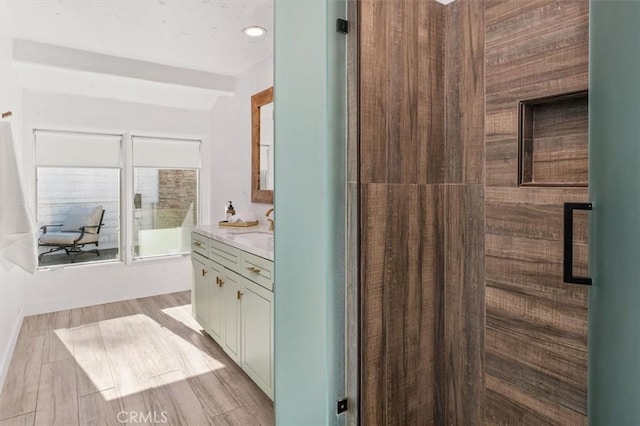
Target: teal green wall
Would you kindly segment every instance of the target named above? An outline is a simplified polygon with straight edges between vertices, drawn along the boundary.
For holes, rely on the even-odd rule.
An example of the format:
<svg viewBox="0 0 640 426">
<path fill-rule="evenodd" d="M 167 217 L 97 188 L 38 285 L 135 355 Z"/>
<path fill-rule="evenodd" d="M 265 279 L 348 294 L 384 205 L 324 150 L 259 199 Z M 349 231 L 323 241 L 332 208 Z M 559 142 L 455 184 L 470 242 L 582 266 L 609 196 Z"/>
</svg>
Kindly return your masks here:
<svg viewBox="0 0 640 426">
<path fill-rule="evenodd" d="M 275 249 L 275 402 L 276 424 L 280 426 L 306 426 L 338 424 L 344 420 L 335 414 L 335 401 L 344 393 L 344 320 L 343 303 L 344 293 L 345 153 L 345 79 L 346 73 L 345 36 L 335 32 L 335 19 L 346 15 L 346 2 L 333 0 L 275 0 L 275 189 L 276 232 Z"/>
<path fill-rule="evenodd" d="M 589 322 L 589 415 L 590 425 L 640 425 L 640 0 L 614 1 L 592 0 L 590 12 L 590 181 L 591 200 L 595 203 L 591 223 L 591 266 L 594 284 L 590 291 Z"/>
</svg>

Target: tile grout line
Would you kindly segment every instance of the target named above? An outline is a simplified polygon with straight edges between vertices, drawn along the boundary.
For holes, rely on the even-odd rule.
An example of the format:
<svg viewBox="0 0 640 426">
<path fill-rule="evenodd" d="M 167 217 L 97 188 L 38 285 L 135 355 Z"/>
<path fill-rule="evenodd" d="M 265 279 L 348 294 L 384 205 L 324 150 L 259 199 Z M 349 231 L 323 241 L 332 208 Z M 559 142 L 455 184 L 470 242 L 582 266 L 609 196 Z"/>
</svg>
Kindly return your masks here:
<svg viewBox="0 0 640 426">
<path fill-rule="evenodd" d="M 110 389 L 116 389 L 116 382 L 113 370 L 111 359 L 108 355 L 107 349 L 106 346 L 100 325 L 100 321 L 99 319 L 96 323 L 96 324 L 100 338 L 100 341 L 105 354 L 107 355 L 107 359 L 108 363 L 109 371 L 111 378 L 111 382 L 113 383 L 113 387 L 109 388 Z M 118 393 L 117 389 L 115 392 Z"/>
<path fill-rule="evenodd" d="M 11 420 L 18 418 L 16 417 L 26 416 L 32 413 L 34 414 L 34 422 L 35 420 L 35 410 L 31 411 L 29 411 L 24 413 L 18 414 L 14 416 L 0 420 L 0 422 L 7 422 Z"/>
<path fill-rule="evenodd" d="M 43 335 L 42 351 L 41 356 L 41 360 L 38 377 L 38 388 L 36 394 L 36 401 L 34 411 L 34 425 L 36 424 L 37 418 L 38 404 L 40 393 L 41 382 L 42 376 L 42 369 L 44 357 L 44 337 Z"/>
</svg>

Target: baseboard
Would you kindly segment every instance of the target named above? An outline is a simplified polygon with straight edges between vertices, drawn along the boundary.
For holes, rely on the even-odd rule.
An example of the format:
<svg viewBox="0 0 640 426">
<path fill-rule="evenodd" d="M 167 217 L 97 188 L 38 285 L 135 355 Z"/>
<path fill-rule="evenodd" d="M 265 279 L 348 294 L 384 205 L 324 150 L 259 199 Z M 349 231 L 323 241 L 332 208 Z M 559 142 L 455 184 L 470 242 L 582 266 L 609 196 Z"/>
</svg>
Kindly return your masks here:
<svg viewBox="0 0 640 426">
<path fill-rule="evenodd" d="M 190 290 L 190 286 L 182 285 L 173 287 L 162 287 L 151 289 L 148 288 L 138 289 L 133 288 L 126 292 L 119 292 L 112 294 L 107 294 L 97 295 L 93 297 L 87 297 L 87 295 L 83 295 L 76 297 L 68 297 L 48 300 L 35 303 L 26 303 L 24 309 L 24 315 L 27 316 L 78 308 L 128 300 L 159 295 L 181 291 Z"/>
<path fill-rule="evenodd" d="M 1 354 L 2 358 L 0 358 L 0 392 L 3 388 L 6 377 L 12 358 L 15 349 L 22 324 L 24 316 L 23 313 L 23 309 L 21 308 L 18 315 L 18 319 L 15 323 L 9 342 L 5 351 Z"/>
</svg>

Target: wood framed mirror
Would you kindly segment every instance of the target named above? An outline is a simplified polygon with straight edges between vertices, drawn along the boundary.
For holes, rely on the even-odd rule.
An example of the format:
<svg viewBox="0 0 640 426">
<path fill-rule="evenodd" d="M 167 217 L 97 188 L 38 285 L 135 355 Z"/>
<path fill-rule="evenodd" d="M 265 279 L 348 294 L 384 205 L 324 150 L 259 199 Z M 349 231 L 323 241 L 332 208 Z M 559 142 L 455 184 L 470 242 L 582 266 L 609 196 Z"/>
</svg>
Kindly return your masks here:
<svg viewBox="0 0 640 426">
<path fill-rule="evenodd" d="M 273 86 L 267 89 L 252 95 L 251 100 L 252 142 L 252 166 L 251 170 L 252 194 L 251 198 L 252 202 L 269 204 L 273 204 L 274 178 L 274 131 L 273 108 Z"/>
</svg>

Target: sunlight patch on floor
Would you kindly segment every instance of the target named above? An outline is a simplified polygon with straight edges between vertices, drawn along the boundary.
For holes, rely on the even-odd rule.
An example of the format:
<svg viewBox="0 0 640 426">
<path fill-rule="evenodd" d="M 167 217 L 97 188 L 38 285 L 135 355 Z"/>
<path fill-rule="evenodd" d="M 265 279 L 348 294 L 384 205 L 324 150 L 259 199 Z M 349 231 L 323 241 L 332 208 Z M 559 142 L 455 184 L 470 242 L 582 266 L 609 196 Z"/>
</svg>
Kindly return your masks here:
<svg viewBox="0 0 640 426">
<path fill-rule="evenodd" d="M 167 333 L 165 327 L 145 314 L 133 314 L 71 328 L 54 329 L 55 336 L 71 355 L 79 368 L 76 374 L 85 376 L 95 388 L 95 393 L 115 387 L 118 392 L 102 393 L 106 400 L 111 400 L 105 395 L 113 395 L 113 399 L 134 395 L 194 377 L 209 374 L 226 366 L 207 351 L 206 346 L 216 344 L 204 340 L 200 342 L 196 339 L 209 339 L 195 332 L 178 334 Z M 184 306 L 162 309 L 163 313 L 192 329 L 193 323 L 189 324 L 189 314 Z M 105 385 L 105 376 L 109 381 L 110 385 Z"/>
</svg>

